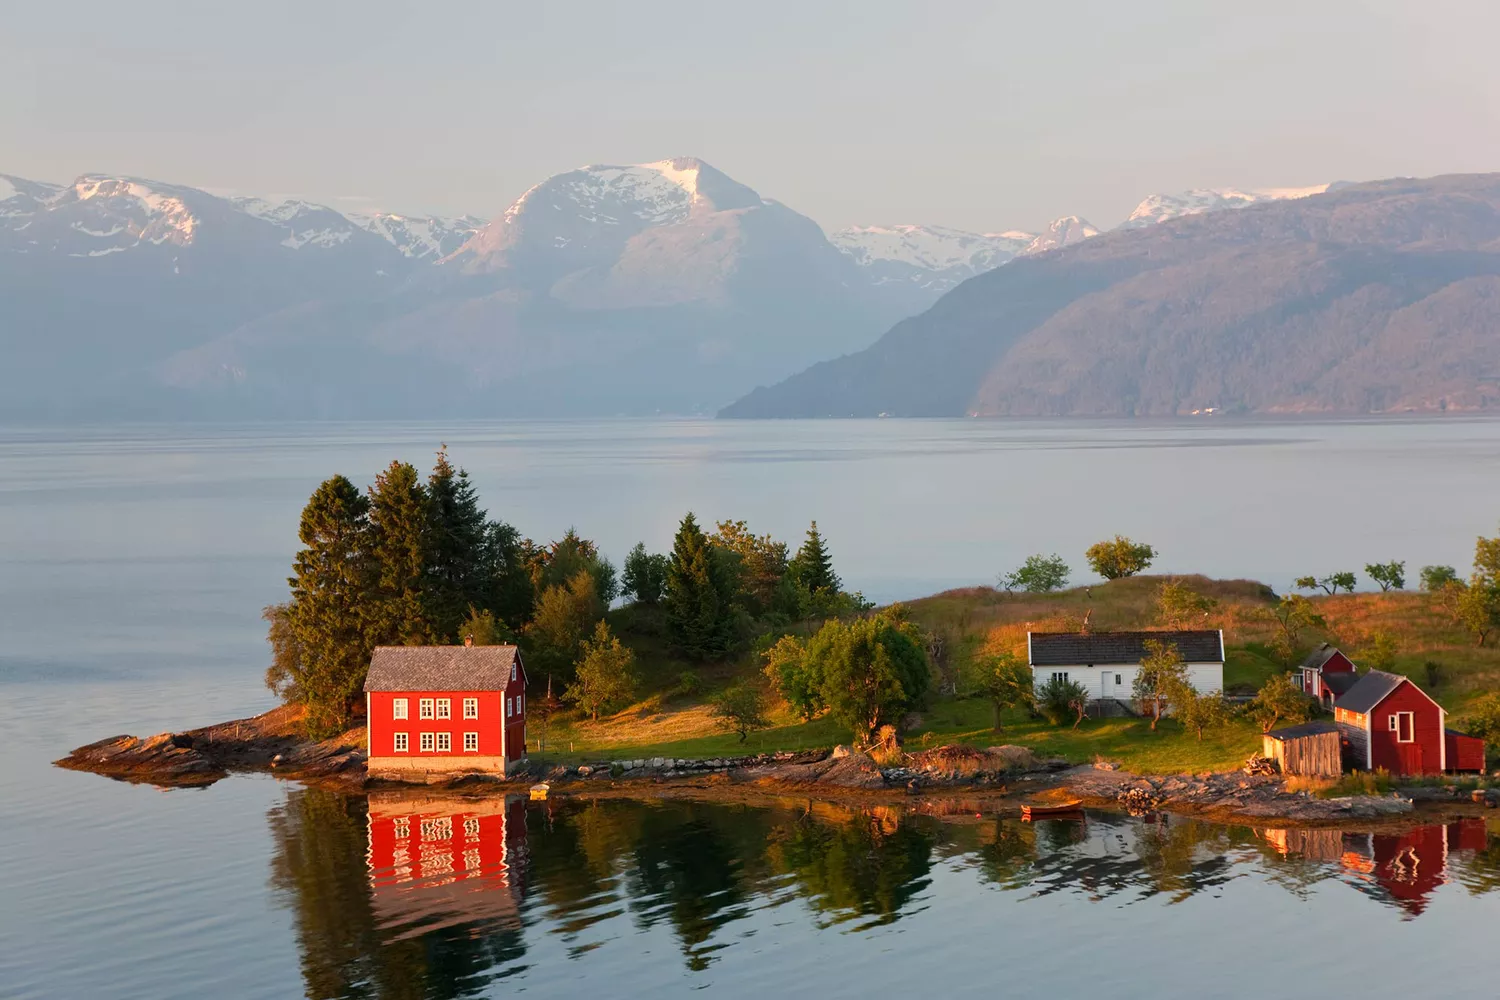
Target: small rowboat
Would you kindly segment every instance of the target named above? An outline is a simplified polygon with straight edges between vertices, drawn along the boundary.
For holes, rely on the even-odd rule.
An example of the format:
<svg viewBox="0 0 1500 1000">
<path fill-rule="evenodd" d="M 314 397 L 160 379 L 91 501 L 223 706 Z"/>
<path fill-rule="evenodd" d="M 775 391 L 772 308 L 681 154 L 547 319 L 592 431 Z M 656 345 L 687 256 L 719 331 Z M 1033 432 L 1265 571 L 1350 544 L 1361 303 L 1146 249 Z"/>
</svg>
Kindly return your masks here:
<svg viewBox="0 0 1500 1000">
<path fill-rule="evenodd" d="M 1082 806 L 1080 801 L 1075 800 L 1067 802 L 1052 804 L 1022 804 L 1022 819 L 1028 821 L 1039 818 L 1063 816 L 1082 818 Z"/>
<path fill-rule="evenodd" d="M 546 800 L 550 789 L 550 785 L 546 783 L 539 783 L 530 787 L 530 799 L 534 801 L 539 801 Z"/>
</svg>

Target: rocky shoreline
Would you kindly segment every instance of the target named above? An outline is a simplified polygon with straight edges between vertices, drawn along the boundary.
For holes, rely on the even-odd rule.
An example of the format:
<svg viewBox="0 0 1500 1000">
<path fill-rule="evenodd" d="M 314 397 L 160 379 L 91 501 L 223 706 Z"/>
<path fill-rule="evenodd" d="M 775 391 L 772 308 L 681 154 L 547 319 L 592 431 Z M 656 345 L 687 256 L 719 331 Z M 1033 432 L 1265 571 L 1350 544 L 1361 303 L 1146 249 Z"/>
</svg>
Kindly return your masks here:
<svg viewBox="0 0 1500 1000">
<path fill-rule="evenodd" d="M 1418 786 L 1393 795 L 1320 798 L 1289 789 L 1281 776 L 1230 772 L 1195 775 L 1139 776 L 1106 765 L 1076 766 L 1059 759 L 1040 759 L 1028 748 L 1008 745 L 985 748 L 946 746 L 903 756 L 899 765 L 880 764 L 866 754 L 845 748 L 706 759 L 647 758 L 566 765 L 532 761 L 506 780 L 487 774 L 432 775 L 425 784 L 468 794 L 514 793 L 544 781 L 552 794 L 661 794 L 669 790 L 720 795 L 794 792 L 822 798 L 975 795 L 1044 804 L 1075 801 L 1092 808 L 1174 812 L 1224 821 L 1308 823 L 1390 820 L 1412 815 L 1417 808 L 1464 813 L 1500 805 L 1500 788 L 1473 795 L 1448 786 Z M 267 773 L 358 790 L 404 784 L 367 775 L 363 729 L 354 729 L 326 741 L 311 741 L 300 735 L 300 718 L 284 707 L 249 719 L 147 738 L 116 736 L 77 748 L 56 766 L 162 787 L 205 787 L 233 773 Z"/>
</svg>

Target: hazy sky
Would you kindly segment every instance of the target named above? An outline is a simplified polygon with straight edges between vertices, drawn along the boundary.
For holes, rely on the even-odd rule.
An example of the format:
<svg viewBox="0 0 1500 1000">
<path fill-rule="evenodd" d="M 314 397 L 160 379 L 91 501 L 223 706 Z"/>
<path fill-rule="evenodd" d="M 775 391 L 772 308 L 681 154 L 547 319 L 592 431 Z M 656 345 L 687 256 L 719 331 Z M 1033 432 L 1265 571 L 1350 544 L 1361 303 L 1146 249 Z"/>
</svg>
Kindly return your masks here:
<svg viewBox="0 0 1500 1000">
<path fill-rule="evenodd" d="M 980 229 L 1033 228 L 1067 213 L 1114 225 L 1146 194 L 1202 186 L 1298 186 L 1334 180 L 1500 169 L 1500 3 L 1472 2 L 1052 2 L 624 2 L 614 3 L 156 2 L 8 0 L 0 10 L 0 172 L 57 181 L 88 171 L 126 173 L 241 193 L 291 193 L 339 205 L 494 215 L 532 183 L 572 166 L 695 155 L 831 228 L 858 223 L 926 222 Z"/>
</svg>

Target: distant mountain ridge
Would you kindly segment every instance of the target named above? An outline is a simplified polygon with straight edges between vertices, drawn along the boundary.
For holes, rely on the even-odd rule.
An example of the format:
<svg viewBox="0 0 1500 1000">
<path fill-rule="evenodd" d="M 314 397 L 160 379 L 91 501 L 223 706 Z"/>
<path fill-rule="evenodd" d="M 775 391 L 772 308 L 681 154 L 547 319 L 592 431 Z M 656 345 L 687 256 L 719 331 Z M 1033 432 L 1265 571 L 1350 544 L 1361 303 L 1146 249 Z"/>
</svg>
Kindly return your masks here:
<svg viewBox="0 0 1500 1000">
<path fill-rule="evenodd" d="M 8 307 L 0 344 L 9 363 L 0 374 L 0 416 L 297 417 L 711 412 L 749 390 L 822 360 L 860 349 L 901 318 L 920 312 L 961 283 L 1007 262 L 1075 245 L 1099 232 L 1077 216 L 1058 219 L 1044 232 L 971 233 L 941 226 L 854 227 L 826 235 L 816 223 L 693 157 L 639 164 L 590 166 L 557 174 L 528 189 L 495 219 L 342 211 L 302 199 L 216 195 L 196 188 L 133 177 L 92 174 L 58 185 L 0 174 L 0 288 Z M 1161 195 L 1162 212 L 1213 211 L 1239 204 L 1233 197 L 1178 203 Z"/>
<path fill-rule="evenodd" d="M 734 417 L 1034 415 L 1146 416 L 1197 413 L 1354 413 L 1485 409 L 1500 406 L 1500 173 L 1331 186 L 1323 193 L 1259 199 L 1200 198 L 1184 206 L 1151 205 L 1145 215 L 1170 208 L 1179 214 L 1159 224 L 1128 226 L 1050 253 L 1023 258 L 963 283 L 922 314 L 901 321 L 870 347 L 752 392 L 722 412 Z"/>
</svg>

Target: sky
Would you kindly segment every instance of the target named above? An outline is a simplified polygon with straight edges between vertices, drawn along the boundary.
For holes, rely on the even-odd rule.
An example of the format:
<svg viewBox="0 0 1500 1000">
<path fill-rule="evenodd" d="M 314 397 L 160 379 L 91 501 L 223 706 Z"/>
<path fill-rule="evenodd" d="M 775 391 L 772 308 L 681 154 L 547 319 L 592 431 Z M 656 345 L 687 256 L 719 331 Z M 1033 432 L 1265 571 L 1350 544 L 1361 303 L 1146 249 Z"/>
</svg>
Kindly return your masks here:
<svg viewBox="0 0 1500 1000">
<path fill-rule="evenodd" d="M 535 182 L 575 166 L 695 156 L 831 228 L 919 222 L 986 231 L 1039 228 L 1057 216 L 1078 214 L 1103 227 L 1119 223 L 1145 195 L 1201 187 L 1281 187 L 1397 176 L 1500 170 L 1499 4 L 1472 2 L 1174 2 L 818 2 L 448 2 L 71 2 L 64 6 L 14 0 L 0 7 L 0 173 L 62 182 L 89 171 L 143 176 L 231 193 L 297 195 L 343 208 L 495 215 Z"/>
</svg>

